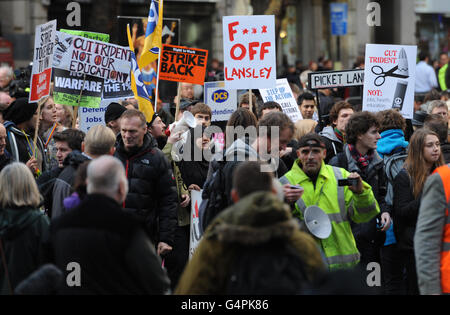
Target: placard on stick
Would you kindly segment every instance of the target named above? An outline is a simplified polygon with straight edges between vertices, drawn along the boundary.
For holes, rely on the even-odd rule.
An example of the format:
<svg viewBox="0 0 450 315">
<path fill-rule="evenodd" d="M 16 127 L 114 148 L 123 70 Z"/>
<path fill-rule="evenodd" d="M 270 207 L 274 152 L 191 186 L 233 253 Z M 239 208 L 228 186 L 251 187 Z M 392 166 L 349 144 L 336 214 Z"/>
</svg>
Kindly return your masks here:
<svg viewBox="0 0 450 315">
<path fill-rule="evenodd" d="M 159 73 L 159 80 L 163 80 L 181 82 L 191 83 L 200 85 L 204 85 L 208 54 L 208 50 L 169 45 L 163 45 L 161 55 Z"/>
<path fill-rule="evenodd" d="M 53 54 L 56 32 L 56 28 L 57 24 L 56 19 L 47 23 L 37 26 L 35 30 L 35 41 L 33 63 L 29 98 L 29 102 L 38 102 L 43 98 L 50 95 L 50 88 L 52 68 Z"/>
<path fill-rule="evenodd" d="M 224 69 L 226 88 L 243 89 L 273 88 L 276 84 L 276 55 L 275 32 L 275 19 L 273 15 L 262 15 L 260 16 L 227 16 L 223 17 Z"/>
</svg>

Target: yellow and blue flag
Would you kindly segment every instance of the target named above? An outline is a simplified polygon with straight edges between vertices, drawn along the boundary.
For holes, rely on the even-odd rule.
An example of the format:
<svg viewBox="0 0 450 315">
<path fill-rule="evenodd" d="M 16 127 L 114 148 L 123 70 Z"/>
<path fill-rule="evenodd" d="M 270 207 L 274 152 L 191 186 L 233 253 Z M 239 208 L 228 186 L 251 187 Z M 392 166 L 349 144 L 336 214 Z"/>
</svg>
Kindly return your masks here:
<svg viewBox="0 0 450 315">
<path fill-rule="evenodd" d="M 147 27 L 145 36 L 144 45 L 139 61 L 139 65 L 142 69 L 147 66 L 154 61 L 158 59 L 158 55 L 162 45 L 163 4 L 163 0 L 159 0 L 159 4 L 154 0 L 152 0 L 149 12 Z"/>
<path fill-rule="evenodd" d="M 150 97 L 145 86 L 142 78 L 142 74 L 139 67 L 134 50 L 134 46 L 131 37 L 130 28 L 127 24 L 127 32 L 130 50 L 131 50 L 131 72 L 130 70 L 131 78 L 131 87 L 135 97 L 138 102 L 140 112 L 143 112 L 148 123 L 153 119 L 154 111 L 153 106 L 151 102 Z"/>
</svg>

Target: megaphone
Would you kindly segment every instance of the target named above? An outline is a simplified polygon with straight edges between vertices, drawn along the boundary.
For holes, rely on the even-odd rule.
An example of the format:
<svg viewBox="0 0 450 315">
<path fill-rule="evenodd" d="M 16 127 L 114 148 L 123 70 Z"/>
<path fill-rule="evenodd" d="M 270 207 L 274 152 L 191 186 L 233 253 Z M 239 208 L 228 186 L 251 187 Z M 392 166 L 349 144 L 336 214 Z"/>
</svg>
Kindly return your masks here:
<svg viewBox="0 0 450 315">
<path fill-rule="evenodd" d="M 310 233 L 316 237 L 320 239 L 325 239 L 329 237 L 332 229 L 331 222 L 328 216 L 322 209 L 317 206 L 311 206 L 305 209 L 304 215 L 305 223 Z"/>
<path fill-rule="evenodd" d="M 189 111 L 185 111 L 183 114 L 182 118 L 180 121 L 176 122 L 174 127 L 171 131 L 171 133 L 176 133 L 180 131 L 186 132 L 189 128 L 195 128 L 197 124 L 195 119 L 193 115 Z"/>
</svg>

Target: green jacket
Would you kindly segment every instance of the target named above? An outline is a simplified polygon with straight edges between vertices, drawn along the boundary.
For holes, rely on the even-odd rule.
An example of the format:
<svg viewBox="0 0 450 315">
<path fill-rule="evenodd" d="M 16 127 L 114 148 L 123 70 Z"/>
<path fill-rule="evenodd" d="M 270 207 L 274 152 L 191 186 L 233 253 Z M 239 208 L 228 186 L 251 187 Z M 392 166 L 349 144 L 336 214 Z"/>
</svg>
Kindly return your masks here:
<svg viewBox="0 0 450 315">
<path fill-rule="evenodd" d="M 7 264 L 11 284 L 14 290 L 16 286 L 38 268 L 44 261 L 45 255 L 43 245 L 48 239 L 49 227 L 49 221 L 48 217 L 38 210 L 26 208 L 20 208 L 18 209 L 0 209 L 0 235 L 5 253 L 4 253 Z M 0 294 L 10 294 L 9 286 L 5 276 L 4 260 L 0 259 Z"/>
<path fill-rule="evenodd" d="M 305 271 L 309 281 L 315 281 L 326 268 L 317 245 L 309 235 L 299 230 L 297 221 L 292 217 L 289 207 L 277 198 L 274 194 L 266 192 L 256 192 L 242 199 L 237 203 L 223 211 L 214 219 L 208 227 L 191 259 L 185 268 L 174 294 L 225 294 L 230 268 L 237 255 L 236 249 L 241 245 L 251 246 L 264 244 L 272 240 L 289 243 L 304 259 Z"/>
<path fill-rule="evenodd" d="M 320 245 L 326 257 L 327 262 L 330 269 L 345 268 L 352 267 L 359 263 L 360 256 L 350 225 L 350 219 L 356 223 L 361 223 L 369 221 L 379 213 L 380 209 L 372 191 L 371 186 L 364 182 L 363 183 L 364 192 L 359 195 L 353 193 L 347 186 L 338 188 L 337 179 L 347 178 L 349 174 L 345 169 L 337 168 L 323 163 L 318 176 L 315 187 L 312 181 L 303 171 L 299 165 L 299 160 L 297 160 L 290 171 L 279 181 L 286 184 L 286 178 L 289 183 L 303 187 L 304 191 L 302 198 L 297 201 L 293 215 L 304 221 L 303 213 L 308 206 L 316 205 L 322 209 L 328 215 L 332 225 L 332 231 L 330 236 L 326 239 L 315 239 Z"/>
</svg>

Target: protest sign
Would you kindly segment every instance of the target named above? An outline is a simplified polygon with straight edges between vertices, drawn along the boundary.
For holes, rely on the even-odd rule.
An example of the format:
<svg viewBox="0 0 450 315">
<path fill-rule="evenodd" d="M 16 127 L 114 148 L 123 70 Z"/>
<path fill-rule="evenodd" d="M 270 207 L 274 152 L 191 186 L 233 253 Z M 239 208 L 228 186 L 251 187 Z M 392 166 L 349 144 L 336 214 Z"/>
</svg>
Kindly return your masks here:
<svg viewBox="0 0 450 315">
<path fill-rule="evenodd" d="M 409 119 L 413 119 L 414 107 L 415 73 L 417 50 L 417 46 L 384 45 L 366 44 L 366 54 L 364 80 L 363 105 L 363 110 L 374 112 L 391 109 L 399 109 L 404 118 Z"/>
<path fill-rule="evenodd" d="M 83 74 L 60 69 L 58 68 L 54 68 L 54 99 L 55 103 L 71 106 L 90 107 L 98 107 L 102 98 L 103 84 L 104 80 L 100 78 L 92 76 L 84 76 Z M 80 92 L 81 94 L 81 101 L 80 98 Z"/>
<path fill-rule="evenodd" d="M 364 83 L 364 69 L 355 69 L 353 70 L 334 71 L 318 72 L 312 72 L 308 74 L 308 85 L 309 89 L 313 90 L 318 89 L 327 89 L 332 88 L 343 87 L 362 86 Z"/>
<path fill-rule="evenodd" d="M 191 48 L 181 46 L 163 45 L 161 56 L 159 72 L 159 79 L 164 80 L 180 82 L 184 82 L 202 85 L 204 84 L 208 55 L 208 51 L 203 49 Z"/>
<path fill-rule="evenodd" d="M 105 125 L 104 115 L 108 105 L 116 100 L 110 100 L 102 100 L 100 103 L 98 108 L 79 107 L 78 111 L 79 125 L 79 129 L 86 133 L 87 133 L 90 128 L 96 125 Z"/>
<path fill-rule="evenodd" d="M 234 89 L 229 89 L 225 88 L 225 82 L 221 81 L 215 82 L 205 82 L 204 87 L 204 103 L 210 107 L 212 111 L 212 116 L 211 121 L 228 121 L 231 115 L 237 108 L 237 91 Z"/>
<path fill-rule="evenodd" d="M 191 215 L 190 236 L 189 259 L 191 258 L 201 239 L 199 221 L 199 208 L 202 201 L 202 191 L 198 191 L 192 190 L 191 193 Z"/>
<path fill-rule="evenodd" d="M 34 53 L 30 89 L 29 102 L 36 102 L 45 97 L 50 95 L 50 88 L 52 68 L 52 61 L 56 32 L 56 19 L 47 23 L 37 26 L 35 30 L 35 38 Z"/>
<path fill-rule="evenodd" d="M 264 102 L 274 101 L 280 104 L 284 113 L 289 116 L 289 117 L 294 123 L 300 119 L 302 119 L 301 113 L 298 107 L 297 102 L 294 97 L 288 82 L 287 79 L 277 79 L 276 82 L 276 87 L 268 89 L 259 89 L 262 98 Z"/>
<path fill-rule="evenodd" d="M 57 32 L 56 46 L 53 64 L 56 67 L 70 71 L 112 80 L 122 82 L 126 82 L 129 78 L 131 66 L 131 52 L 128 47 L 124 47 L 95 40 L 81 37 L 61 32 Z"/>
<path fill-rule="evenodd" d="M 224 73 L 225 77 L 225 84 L 226 88 L 243 89 L 272 88 L 276 85 L 276 63 L 275 24 L 273 15 L 266 15 L 262 16 L 223 16 Z"/>
<path fill-rule="evenodd" d="M 130 80 L 128 80 L 124 83 L 119 82 L 110 80 L 106 80 L 104 81 L 103 92 L 103 99 L 123 99 L 133 97 L 135 97 L 131 88 L 131 84 Z"/>
<path fill-rule="evenodd" d="M 83 37 L 87 38 L 104 42 L 109 42 L 110 38 L 110 35 L 108 34 L 92 32 L 76 30 L 60 29 L 60 32 L 64 32 L 65 33 Z"/>
</svg>

